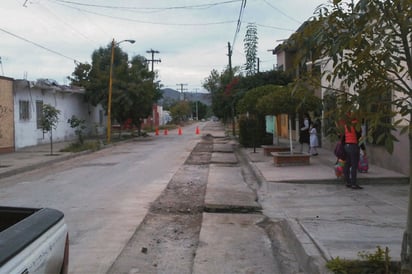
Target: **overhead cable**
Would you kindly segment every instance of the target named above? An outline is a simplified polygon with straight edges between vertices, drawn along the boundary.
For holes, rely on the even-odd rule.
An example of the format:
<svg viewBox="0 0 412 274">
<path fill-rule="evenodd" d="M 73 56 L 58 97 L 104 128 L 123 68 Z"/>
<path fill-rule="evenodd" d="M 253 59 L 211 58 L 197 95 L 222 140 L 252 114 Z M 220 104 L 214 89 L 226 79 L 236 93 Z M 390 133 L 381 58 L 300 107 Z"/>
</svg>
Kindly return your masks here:
<svg viewBox="0 0 412 274">
<path fill-rule="evenodd" d="M 238 33 L 240 32 L 242 19 L 243 18 L 244 10 L 246 6 L 246 0 L 242 0 L 242 1 L 241 5 L 237 22 L 237 25 L 233 41 L 232 46 L 232 52 L 234 47 L 237 37 Z"/>
<path fill-rule="evenodd" d="M 221 21 L 217 22 L 199 23 L 174 23 L 166 22 L 168 23 L 146 21 L 115 16 L 100 13 L 91 11 L 68 5 L 61 3 L 57 3 L 60 5 L 83 12 L 92 14 L 104 17 L 125 21 L 141 23 L 147 24 L 160 25 L 166 25 L 171 26 L 169 25 L 178 26 L 203 26 L 216 25 L 227 24 L 231 24 L 236 21 Z"/>
<path fill-rule="evenodd" d="M 137 7 L 123 6 L 105 5 L 91 4 L 83 3 L 75 1 L 63 0 L 55 0 L 53 1 L 63 3 L 81 6 L 93 7 L 111 9 L 133 10 L 154 11 L 172 10 L 181 9 L 205 9 L 213 7 L 220 5 L 228 4 L 241 1 L 242 0 L 231 0 L 220 2 L 205 4 L 191 5 L 181 6 L 159 7 Z"/>
<path fill-rule="evenodd" d="M 263 0 L 266 4 L 280 13 L 291 20 L 297 22 L 298 24 L 302 24 L 303 23 L 298 20 L 290 16 L 278 8 L 274 6 L 266 0 Z"/>
<path fill-rule="evenodd" d="M 73 61 L 76 63 L 76 62 L 81 63 L 75 59 L 61 53 L 46 47 L 37 43 L 27 39 L 23 37 L 10 32 L 2 28 L 0 28 L 0 32 L 1 31 L 14 37 L 29 43 L 45 50 L 60 56 Z"/>
</svg>

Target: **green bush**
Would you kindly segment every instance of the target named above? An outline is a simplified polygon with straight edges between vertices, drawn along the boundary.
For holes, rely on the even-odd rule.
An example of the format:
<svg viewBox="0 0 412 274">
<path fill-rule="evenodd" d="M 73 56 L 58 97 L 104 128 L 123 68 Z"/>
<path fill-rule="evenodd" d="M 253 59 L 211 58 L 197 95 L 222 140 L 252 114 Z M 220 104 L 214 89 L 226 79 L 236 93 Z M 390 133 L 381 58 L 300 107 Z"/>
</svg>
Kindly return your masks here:
<svg viewBox="0 0 412 274">
<path fill-rule="evenodd" d="M 334 273 L 337 274 L 393 274 L 400 273 L 400 267 L 399 263 L 393 262 L 390 261 L 389 252 L 388 248 L 383 249 L 378 245 L 375 253 L 369 253 L 364 251 L 358 253 L 359 260 L 350 260 L 342 259 L 338 257 L 332 259 L 327 262 L 326 267 Z"/>
<path fill-rule="evenodd" d="M 67 147 L 61 150 L 61 152 L 77 152 L 86 151 L 88 150 L 95 151 L 100 149 L 100 142 L 98 141 L 86 141 L 88 142 L 78 143 L 73 143 L 71 144 Z"/>
<path fill-rule="evenodd" d="M 266 134 L 266 127 L 264 118 L 261 119 L 252 117 L 241 117 L 239 120 L 239 142 L 242 146 L 247 147 L 258 147 L 265 144 L 272 144 L 272 137 L 270 134 Z"/>
</svg>

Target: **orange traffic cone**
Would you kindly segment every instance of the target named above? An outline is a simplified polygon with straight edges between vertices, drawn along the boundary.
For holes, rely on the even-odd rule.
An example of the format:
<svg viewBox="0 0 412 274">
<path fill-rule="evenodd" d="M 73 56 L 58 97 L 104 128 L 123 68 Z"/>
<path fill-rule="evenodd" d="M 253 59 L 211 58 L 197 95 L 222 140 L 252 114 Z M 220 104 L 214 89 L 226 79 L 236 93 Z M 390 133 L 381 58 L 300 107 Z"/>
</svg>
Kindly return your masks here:
<svg viewBox="0 0 412 274">
<path fill-rule="evenodd" d="M 195 131 L 196 135 L 197 135 L 201 134 L 200 133 L 199 127 L 197 125 L 196 129 L 196 133 Z"/>
<path fill-rule="evenodd" d="M 168 131 L 166 127 L 164 130 L 164 135 L 168 135 Z"/>
<path fill-rule="evenodd" d="M 182 130 L 180 126 L 178 130 L 178 135 L 182 135 Z"/>
<path fill-rule="evenodd" d="M 159 134 L 159 130 L 160 129 L 156 128 L 155 133 L 156 136 L 160 135 Z"/>
</svg>

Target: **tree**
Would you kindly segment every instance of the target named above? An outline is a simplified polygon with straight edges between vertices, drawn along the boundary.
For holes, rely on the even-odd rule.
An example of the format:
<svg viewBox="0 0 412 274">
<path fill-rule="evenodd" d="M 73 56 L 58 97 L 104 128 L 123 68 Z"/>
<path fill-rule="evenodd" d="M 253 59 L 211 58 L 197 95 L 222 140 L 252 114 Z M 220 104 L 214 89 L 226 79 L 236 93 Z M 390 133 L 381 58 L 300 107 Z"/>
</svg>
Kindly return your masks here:
<svg viewBox="0 0 412 274">
<path fill-rule="evenodd" d="M 409 139 L 410 170 L 412 170 L 412 122 L 410 118 L 412 114 L 411 102 L 412 98 L 412 19 L 411 0 L 360 0 L 356 3 L 338 0 L 334 0 L 330 5 L 323 5 L 317 11 L 317 17 L 313 19 L 318 23 L 318 29 L 311 36 L 326 57 L 330 57 L 332 69 L 323 74 L 330 83 L 337 83 L 340 88 L 336 89 L 338 96 L 345 104 L 340 104 L 342 116 L 349 111 L 360 117 L 364 118 L 368 125 L 368 140 L 374 142 L 383 144 L 389 152 L 393 153 L 393 147 L 396 140 L 393 131 L 398 129 L 402 133 L 408 133 Z M 402 273 L 412 273 L 412 202 L 410 197 L 409 201 L 407 226 L 404 234 L 401 255 Z M 412 177 L 410 177 L 410 195 L 412 192 Z M 386 129 L 378 132 L 379 128 Z"/>
<path fill-rule="evenodd" d="M 58 115 L 60 114 L 60 110 L 59 110 L 52 106 L 48 104 L 44 104 L 43 106 L 42 113 L 41 122 L 40 122 L 43 132 L 50 132 L 50 155 L 53 155 L 53 137 L 52 133 L 53 129 L 56 129 L 58 122 Z"/>
<path fill-rule="evenodd" d="M 191 103 L 192 115 L 192 117 L 195 117 L 199 120 L 206 118 L 206 117 L 208 113 L 208 106 L 205 104 L 199 101 L 196 101 Z M 196 114 L 196 110 L 197 108 L 197 112 Z M 196 116 L 197 114 L 197 118 Z"/>
<path fill-rule="evenodd" d="M 238 102 L 236 108 L 239 114 L 248 114 L 246 118 L 241 119 L 239 127 L 240 127 L 239 141 L 245 140 L 240 144 L 244 145 L 248 143 L 248 139 L 253 139 L 254 145 L 264 144 L 266 140 L 266 128 L 265 115 L 271 114 L 259 108 L 258 103 L 259 99 L 264 96 L 275 92 L 279 89 L 283 88 L 282 86 L 270 85 L 265 85 L 247 91 L 244 95 Z M 241 127 L 247 127 L 246 129 Z M 253 138 L 249 137 L 252 136 Z"/>
<path fill-rule="evenodd" d="M 86 128 L 85 121 L 86 120 L 77 118 L 75 115 L 72 115 L 72 117 L 66 121 L 70 124 L 71 128 L 75 129 L 75 133 L 78 137 L 78 142 L 81 146 L 84 142 L 83 132 Z"/>
<path fill-rule="evenodd" d="M 256 73 L 257 69 L 257 55 L 258 41 L 257 28 L 256 24 L 252 23 L 249 23 L 246 28 L 246 32 L 244 40 L 244 48 L 246 57 L 246 61 L 245 65 L 246 75 L 252 75 Z"/>
<path fill-rule="evenodd" d="M 118 45 L 114 45 L 112 97 L 112 116 L 117 122 L 121 124 L 130 119 L 137 128 L 140 136 L 140 133 L 142 120 L 151 114 L 152 106 L 157 100 L 161 98 L 160 87 L 160 83 L 155 81 L 156 73 L 148 71 L 145 58 L 141 56 L 134 56 L 129 63 L 127 54 L 122 51 Z M 85 87 L 86 91 L 85 96 L 86 101 L 93 105 L 101 104 L 107 113 L 108 101 L 108 91 L 109 75 L 111 55 L 111 43 L 105 48 L 100 48 L 94 51 L 92 55 L 92 64 L 78 64 L 72 74 L 71 80 L 73 84 L 79 85 Z"/>
<path fill-rule="evenodd" d="M 293 153 L 291 131 L 291 117 L 295 116 L 296 113 L 301 114 L 311 111 L 320 109 L 322 107 L 322 103 L 321 99 L 314 95 L 311 89 L 304 88 L 300 88 L 296 89 L 296 83 L 292 83 L 287 86 L 276 86 L 272 87 L 272 91 L 263 96 L 258 99 L 257 104 L 257 109 L 263 113 L 267 115 L 272 115 L 287 114 L 289 117 L 289 128 L 290 148 L 290 152 Z"/>
<path fill-rule="evenodd" d="M 180 101 L 178 102 L 172 106 L 170 110 L 172 118 L 176 123 L 180 123 L 185 120 L 186 120 L 188 116 L 190 116 L 192 110 L 191 107 L 190 103 L 187 101 Z"/>
<path fill-rule="evenodd" d="M 234 81 L 239 81 L 239 77 L 234 77 L 238 80 L 233 80 L 233 76 L 228 68 L 221 73 L 216 70 L 212 70 L 210 75 L 203 83 L 203 87 L 211 93 L 212 97 L 212 108 L 214 115 L 220 118 L 225 122 L 229 121 L 233 116 L 233 107 L 236 103 L 237 99 L 239 99 L 239 95 L 236 95 L 238 90 L 235 88 Z M 235 67 L 232 71 L 235 75 L 239 71 L 239 67 Z"/>
<path fill-rule="evenodd" d="M 132 122 L 138 129 L 138 135 L 141 136 L 141 125 L 144 119 L 152 114 L 152 106 L 161 96 L 158 82 L 153 82 L 154 74 L 146 69 L 145 57 L 137 56 L 131 60 L 128 73 L 122 76 L 121 81 L 119 84 L 120 88 L 113 93 L 113 112 L 118 122 L 122 124 L 130 118 Z"/>
</svg>

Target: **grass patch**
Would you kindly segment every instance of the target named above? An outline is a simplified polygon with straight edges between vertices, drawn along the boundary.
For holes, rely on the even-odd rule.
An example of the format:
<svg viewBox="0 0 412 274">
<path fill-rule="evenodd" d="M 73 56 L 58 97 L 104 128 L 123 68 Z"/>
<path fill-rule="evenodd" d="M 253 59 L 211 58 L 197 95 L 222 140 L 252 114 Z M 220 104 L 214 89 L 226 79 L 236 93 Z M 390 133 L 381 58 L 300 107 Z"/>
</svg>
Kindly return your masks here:
<svg viewBox="0 0 412 274">
<path fill-rule="evenodd" d="M 69 146 L 59 151 L 64 152 L 80 152 L 89 150 L 94 151 L 96 151 L 100 149 L 101 145 L 99 140 L 95 140 L 93 141 L 87 141 L 82 144 L 78 143 L 71 143 Z"/>
<path fill-rule="evenodd" d="M 326 267 L 334 273 L 337 274 L 393 274 L 400 273 L 400 266 L 399 262 L 391 262 L 388 247 L 384 249 L 377 245 L 377 249 L 375 253 L 371 253 L 363 251 L 358 253 L 359 260 L 350 260 L 342 259 L 338 257 L 332 259 L 327 262 Z"/>
</svg>

